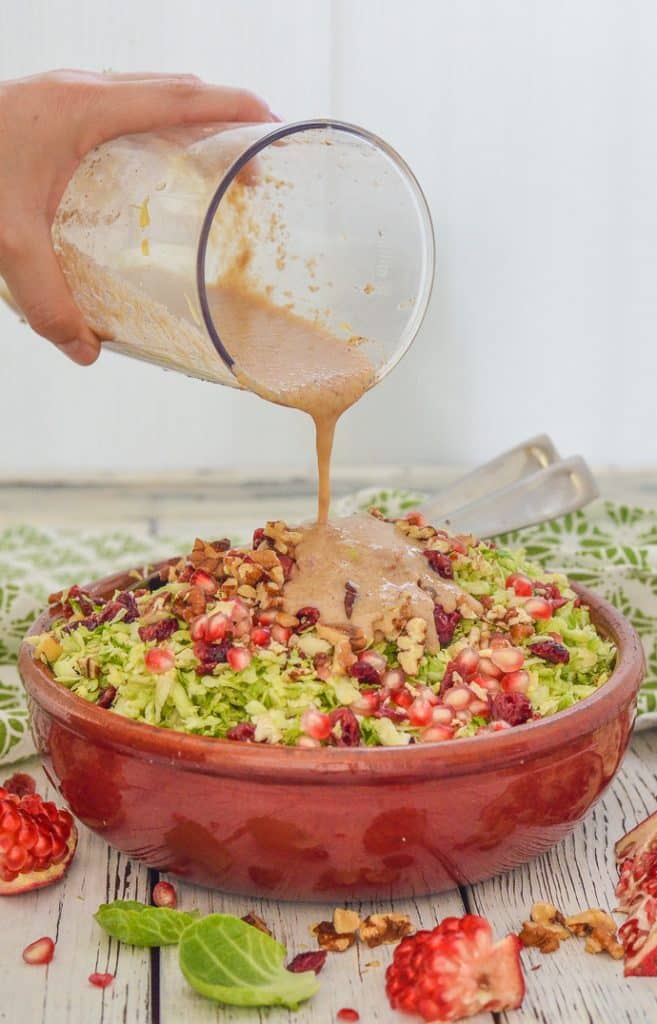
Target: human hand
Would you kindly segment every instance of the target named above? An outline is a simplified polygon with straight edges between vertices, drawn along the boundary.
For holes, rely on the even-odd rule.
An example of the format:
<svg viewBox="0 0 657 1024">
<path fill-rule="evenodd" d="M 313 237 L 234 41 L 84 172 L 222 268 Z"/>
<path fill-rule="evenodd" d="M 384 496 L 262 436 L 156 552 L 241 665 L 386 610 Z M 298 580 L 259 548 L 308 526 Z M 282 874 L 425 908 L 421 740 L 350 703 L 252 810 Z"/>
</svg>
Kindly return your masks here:
<svg viewBox="0 0 657 1024">
<path fill-rule="evenodd" d="M 0 272 L 27 321 L 36 332 L 52 342 L 73 361 L 86 366 L 96 360 L 101 345 L 75 304 L 52 245 L 51 226 L 65 187 L 85 154 L 103 142 L 125 134 L 153 131 L 176 125 L 209 122 L 256 122 L 277 120 L 264 101 L 246 90 L 206 84 L 192 75 L 138 74 L 97 74 L 79 71 L 56 71 L 28 78 L 0 83 Z"/>
</svg>

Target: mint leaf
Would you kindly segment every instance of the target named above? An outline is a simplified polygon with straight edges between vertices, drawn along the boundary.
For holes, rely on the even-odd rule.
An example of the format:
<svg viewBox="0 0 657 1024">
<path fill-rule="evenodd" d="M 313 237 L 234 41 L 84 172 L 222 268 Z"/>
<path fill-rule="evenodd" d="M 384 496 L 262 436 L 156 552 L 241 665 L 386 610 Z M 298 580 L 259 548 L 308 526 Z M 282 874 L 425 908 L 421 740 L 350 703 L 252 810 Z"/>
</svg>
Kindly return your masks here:
<svg viewBox="0 0 657 1024">
<path fill-rule="evenodd" d="M 112 903 L 101 905 L 94 916 L 99 925 L 113 937 L 124 943 L 142 947 L 155 947 L 177 944 L 184 930 L 198 918 L 198 912 L 187 913 L 167 908 L 151 907 L 137 901 L 116 900 Z"/>
<path fill-rule="evenodd" d="M 231 915 L 212 914 L 194 922 L 182 935 L 179 947 L 179 961 L 182 972 L 194 989 L 202 995 L 222 1003 L 241 1006 L 258 1006 L 281 1005 L 294 1009 L 318 990 L 319 984 L 314 972 L 292 973 L 284 968 L 285 947 L 266 934 Z"/>
</svg>

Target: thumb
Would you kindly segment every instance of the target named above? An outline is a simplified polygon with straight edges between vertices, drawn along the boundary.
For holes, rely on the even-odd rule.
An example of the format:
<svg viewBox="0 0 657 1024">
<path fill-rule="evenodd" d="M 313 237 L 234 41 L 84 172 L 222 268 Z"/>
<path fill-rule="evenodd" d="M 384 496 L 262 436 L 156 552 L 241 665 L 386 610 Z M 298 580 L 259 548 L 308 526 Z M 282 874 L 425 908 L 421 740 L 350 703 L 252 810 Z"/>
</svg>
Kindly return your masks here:
<svg viewBox="0 0 657 1024">
<path fill-rule="evenodd" d="M 100 350 L 99 341 L 84 319 L 73 298 L 53 248 L 50 231 L 45 221 L 23 222 L 20 231 L 7 240 L 8 233 L 5 229 L 3 245 L 0 249 L 0 270 L 13 297 L 33 330 L 53 343 L 74 362 L 85 365 L 95 362 Z"/>
</svg>

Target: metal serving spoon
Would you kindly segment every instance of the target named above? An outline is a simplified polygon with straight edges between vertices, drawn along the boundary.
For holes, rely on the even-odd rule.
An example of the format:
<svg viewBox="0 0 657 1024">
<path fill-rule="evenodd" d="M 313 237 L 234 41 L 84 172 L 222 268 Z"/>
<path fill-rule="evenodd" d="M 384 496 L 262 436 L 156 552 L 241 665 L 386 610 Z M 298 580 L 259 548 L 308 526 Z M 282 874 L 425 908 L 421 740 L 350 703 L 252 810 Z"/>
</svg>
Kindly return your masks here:
<svg viewBox="0 0 657 1024">
<path fill-rule="evenodd" d="M 597 484 L 586 462 L 579 455 L 561 460 L 551 439 L 545 435 L 539 435 L 503 453 L 456 482 L 434 497 L 427 500 L 420 509 L 432 524 L 442 523 L 451 529 L 484 537 L 496 535 L 539 523 L 577 510 L 590 502 L 599 495 Z"/>
</svg>

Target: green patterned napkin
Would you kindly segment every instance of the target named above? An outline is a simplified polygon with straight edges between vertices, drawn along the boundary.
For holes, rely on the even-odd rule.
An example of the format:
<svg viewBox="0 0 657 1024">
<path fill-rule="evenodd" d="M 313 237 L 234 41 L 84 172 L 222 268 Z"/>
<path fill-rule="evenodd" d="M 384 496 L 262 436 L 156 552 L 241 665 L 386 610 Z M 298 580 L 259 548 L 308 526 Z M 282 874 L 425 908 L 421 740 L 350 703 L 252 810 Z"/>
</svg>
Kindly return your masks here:
<svg viewBox="0 0 657 1024">
<path fill-rule="evenodd" d="M 34 750 L 28 732 L 24 696 L 15 666 L 19 644 L 38 612 L 45 606 L 48 594 L 74 582 L 84 582 L 122 569 L 146 564 L 191 547 L 193 536 L 151 536 L 146 532 L 119 530 L 53 530 L 21 525 L 0 531 L 0 765 L 32 755 Z M 585 510 L 545 524 L 512 533 L 501 539 L 506 543 L 523 547 L 531 558 L 549 568 L 566 572 L 570 577 L 603 594 L 632 620 L 644 643 L 649 672 L 639 695 L 639 728 L 657 723 L 657 510 L 631 508 L 609 502 L 596 502 Z M 375 504 L 389 514 L 404 512 L 424 501 L 424 494 L 398 490 L 367 490 L 340 501 L 335 510 L 340 515 Z"/>
</svg>

